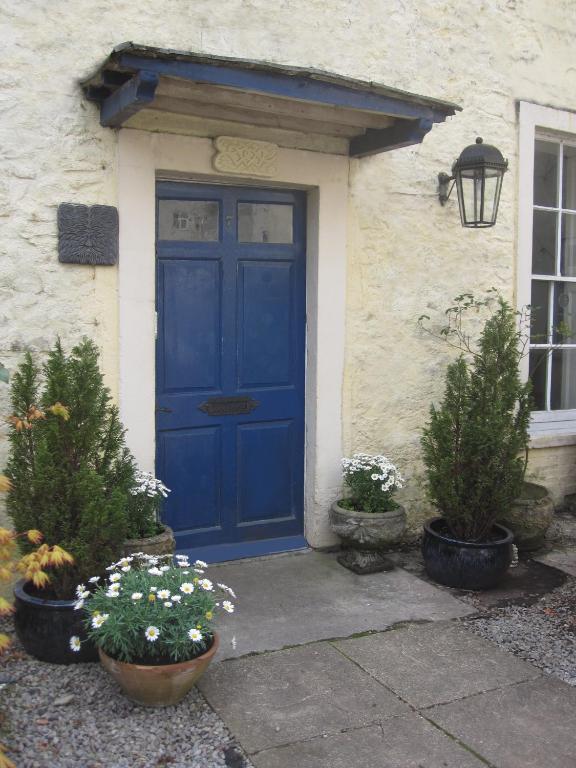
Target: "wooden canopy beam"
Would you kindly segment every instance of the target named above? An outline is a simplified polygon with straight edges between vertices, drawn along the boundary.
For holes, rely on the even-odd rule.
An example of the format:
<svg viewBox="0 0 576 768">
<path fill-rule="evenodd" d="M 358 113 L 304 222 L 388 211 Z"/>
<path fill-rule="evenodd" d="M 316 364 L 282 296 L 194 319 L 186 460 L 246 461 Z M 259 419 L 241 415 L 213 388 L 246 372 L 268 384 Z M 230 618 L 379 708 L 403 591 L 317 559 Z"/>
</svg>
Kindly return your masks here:
<svg viewBox="0 0 576 768">
<path fill-rule="evenodd" d="M 136 74 L 105 99 L 101 104 L 100 117 L 101 126 L 114 127 L 119 127 L 131 116 L 150 104 L 153 101 L 160 77 L 154 72 L 143 70 Z"/>
</svg>

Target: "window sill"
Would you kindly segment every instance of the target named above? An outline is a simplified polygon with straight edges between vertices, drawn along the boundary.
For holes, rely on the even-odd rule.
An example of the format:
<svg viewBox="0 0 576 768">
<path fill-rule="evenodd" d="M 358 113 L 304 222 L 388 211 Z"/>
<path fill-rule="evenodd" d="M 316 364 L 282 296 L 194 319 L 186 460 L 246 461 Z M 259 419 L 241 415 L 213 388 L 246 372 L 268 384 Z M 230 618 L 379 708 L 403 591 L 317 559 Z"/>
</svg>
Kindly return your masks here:
<svg viewBox="0 0 576 768">
<path fill-rule="evenodd" d="M 530 436 L 529 449 L 536 449 L 560 447 L 576 445 L 576 433 L 537 433 Z"/>
</svg>

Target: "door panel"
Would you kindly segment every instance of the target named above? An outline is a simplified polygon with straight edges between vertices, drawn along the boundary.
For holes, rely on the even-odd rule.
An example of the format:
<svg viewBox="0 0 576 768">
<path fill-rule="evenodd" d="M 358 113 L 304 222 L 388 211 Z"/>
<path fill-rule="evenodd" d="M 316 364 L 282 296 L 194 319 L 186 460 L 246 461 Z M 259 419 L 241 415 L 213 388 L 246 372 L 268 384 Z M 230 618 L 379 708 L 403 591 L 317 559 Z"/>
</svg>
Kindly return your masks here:
<svg viewBox="0 0 576 768">
<path fill-rule="evenodd" d="M 221 470 L 221 430 L 217 427 L 205 427 L 204 428 L 164 431 L 159 434 L 159 453 L 166 485 L 171 489 L 170 504 L 166 505 L 165 516 L 166 522 L 176 531 L 196 529 L 221 529 L 221 491 L 219 482 Z"/>
<path fill-rule="evenodd" d="M 294 519 L 296 513 L 293 496 L 292 460 L 293 448 L 292 444 L 291 423 L 287 421 L 245 424 L 238 427 L 238 487 L 240 492 L 239 505 L 239 524 L 265 522 Z"/>
<path fill-rule="evenodd" d="M 178 391 L 220 389 L 221 337 L 221 264 L 215 260 L 175 260 L 165 259 L 160 264 L 160 280 L 163 299 L 163 322 L 164 370 L 163 391 Z"/>
<path fill-rule="evenodd" d="M 293 267 L 291 262 L 244 261 L 239 263 L 238 287 L 239 375 L 239 388 L 287 385 L 290 381 L 292 370 L 292 347 L 295 341 L 292 326 L 293 281 L 292 276 Z"/>
<path fill-rule="evenodd" d="M 170 182 L 157 184 L 157 372 L 156 376 L 157 474 L 172 491 L 165 504 L 165 521 L 174 528 L 179 548 L 223 547 L 229 556 L 231 546 L 241 548 L 247 543 L 303 534 L 305 302 L 305 200 L 304 193 Z"/>
</svg>

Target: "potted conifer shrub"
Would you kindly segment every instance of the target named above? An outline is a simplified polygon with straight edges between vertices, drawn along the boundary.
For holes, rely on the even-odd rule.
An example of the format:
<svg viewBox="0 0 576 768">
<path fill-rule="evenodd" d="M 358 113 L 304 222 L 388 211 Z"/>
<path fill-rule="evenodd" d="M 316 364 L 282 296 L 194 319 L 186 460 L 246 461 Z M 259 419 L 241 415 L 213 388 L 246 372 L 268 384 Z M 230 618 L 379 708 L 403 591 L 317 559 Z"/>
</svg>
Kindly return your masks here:
<svg viewBox="0 0 576 768">
<path fill-rule="evenodd" d="M 54 573 L 49 584 L 42 589 L 29 582 L 19 582 L 15 588 L 15 626 L 18 637 L 27 651 L 41 660 L 64 663 L 97 659 L 95 648 L 87 643 L 79 654 L 73 653 L 68 644 L 69 635 L 83 633 L 81 618 L 76 608 L 76 584 L 90 576 L 103 573 L 107 564 L 119 557 L 127 530 L 127 511 L 129 491 L 134 486 L 134 463 L 124 441 L 124 431 L 99 369 L 97 348 L 90 340 L 84 340 L 67 355 L 58 340 L 41 370 L 29 353 L 12 378 L 12 408 L 9 459 L 6 474 L 10 481 L 6 508 L 18 533 L 31 529 L 41 530 L 48 546 L 58 545 L 71 554 L 74 562 Z"/>
<path fill-rule="evenodd" d="M 522 489 L 527 460 L 530 405 L 530 384 L 521 382 L 518 365 L 523 353 L 525 337 L 521 318 L 500 295 L 480 302 L 469 293 L 456 298 L 456 304 L 447 311 L 448 323 L 439 334 L 462 352 L 460 357 L 448 366 L 443 400 L 440 405 L 431 407 L 429 423 L 423 431 L 422 444 L 428 484 L 428 495 L 441 515 L 425 523 L 422 550 L 427 573 L 440 584 L 466 589 L 485 589 L 495 586 L 505 574 L 512 560 L 512 532 L 497 521 L 505 518 Z M 468 311 L 490 309 L 476 346 L 465 332 L 462 320 Z"/>
</svg>

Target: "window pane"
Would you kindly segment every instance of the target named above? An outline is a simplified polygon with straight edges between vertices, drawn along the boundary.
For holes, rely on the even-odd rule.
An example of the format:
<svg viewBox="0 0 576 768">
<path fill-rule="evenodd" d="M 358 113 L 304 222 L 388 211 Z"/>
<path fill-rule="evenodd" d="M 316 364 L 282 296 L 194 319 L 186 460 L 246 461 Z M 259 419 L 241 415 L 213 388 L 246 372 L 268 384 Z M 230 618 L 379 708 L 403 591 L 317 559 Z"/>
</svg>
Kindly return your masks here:
<svg viewBox="0 0 576 768">
<path fill-rule="evenodd" d="M 534 274 L 555 274 L 556 235 L 557 226 L 556 228 L 557 214 L 554 212 L 534 210 L 533 231 L 532 270 Z"/>
<path fill-rule="evenodd" d="M 569 209 L 576 210 L 576 147 L 568 146 L 563 146 L 563 172 L 562 187 L 563 207 Z"/>
<path fill-rule="evenodd" d="M 552 354 L 551 402 L 551 409 L 555 410 L 576 408 L 576 350 L 555 350 Z"/>
<path fill-rule="evenodd" d="M 562 214 L 561 259 L 561 275 L 576 277 L 576 214 Z"/>
<path fill-rule="evenodd" d="M 549 303 L 549 287 L 550 283 L 543 281 L 532 281 L 531 304 L 531 316 L 530 341 L 534 344 L 542 344 L 548 342 L 548 325 Z"/>
<path fill-rule="evenodd" d="M 243 242 L 276 243 L 293 243 L 293 210 L 292 205 L 248 203 L 238 203 L 238 241 Z"/>
<path fill-rule="evenodd" d="M 559 143 L 542 141 L 536 140 L 535 145 L 534 172 L 534 204 L 550 207 L 557 207 L 558 169 L 558 161 Z"/>
<path fill-rule="evenodd" d="M 554 344 L 565 344 L 576 343 L 576 284 L 572 283 L 561 283 L 559 282 L 554 284 L 554 313 L 553 324 L 554 328 L 553 337 Z"/>
<path fill-rule="evenodd" d="M 159 200 L 158 227 L 158 237 L 162 240 L 195 241 L 217 241 L 219 237 L 219 203 L 214 201 Z"/>
<path fill-rule="evenodd" d="M 532 388 L 533 406 L 535 410 L 546 410 L 546 359 L 548 352 L 547 350 L 531 350 L 529 357 L 529 376 L 532 383 Z"/>
</svg>

